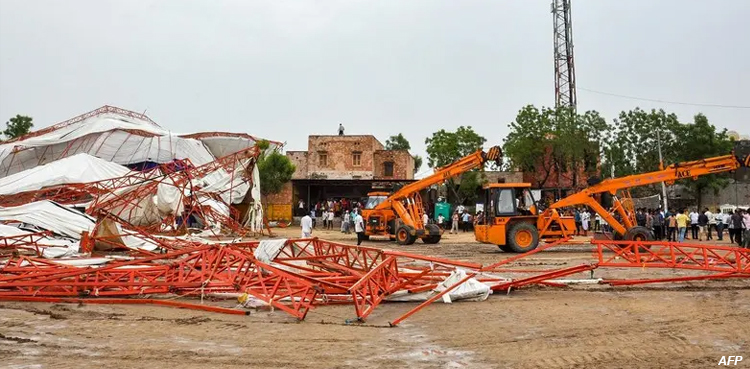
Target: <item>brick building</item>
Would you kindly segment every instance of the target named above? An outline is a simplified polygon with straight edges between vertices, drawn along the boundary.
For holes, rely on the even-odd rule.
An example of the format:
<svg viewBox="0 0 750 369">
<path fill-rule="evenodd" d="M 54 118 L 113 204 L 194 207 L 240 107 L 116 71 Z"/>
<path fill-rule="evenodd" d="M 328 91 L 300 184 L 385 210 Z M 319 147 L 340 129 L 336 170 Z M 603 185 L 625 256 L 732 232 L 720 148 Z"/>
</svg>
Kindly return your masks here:
<svg viewBox="0 0 750 369">
<path fill-rule="evenodd" d="M 565 197 L 582 189 L 589 186 L 589 180 L 593 178 L 601 178 L 601 164 L 597 155 L 591 155 L 587 156 L 582 165 L 577 166 L 576 171 L 569 167 L 559 170 L 554 164 L 551 148 L 546 151 L 545 156 L 539 157 L 535 172 L 523 172 L 523 182 L 531 183 L 532 189 L 539 190 L 540 197 L 547 201 L 552 202 Z"/>
<path fill-rule="evenodd" d="M 291 182 L 285 185 L 281 193 L 267 197 L 267 202 L 269 206 L 268 219 L 290 220 L 293 212 L 297 213 L 299 200 L 303 201 L 307 209 L 312 203 L 332 198 L 336 199 L 343 198 L 359 201 L 366 197 L 368 192 L 377 191 L 391 191 L 396 187 L 414 180 L 414 159 L 407 150 L 386 150 L 381 142 L 371 135 L 315 135 L 308 137 L 308 146 L 306 151 L 287 151 L 286 155 L 296 167 Z"/>
</svg>

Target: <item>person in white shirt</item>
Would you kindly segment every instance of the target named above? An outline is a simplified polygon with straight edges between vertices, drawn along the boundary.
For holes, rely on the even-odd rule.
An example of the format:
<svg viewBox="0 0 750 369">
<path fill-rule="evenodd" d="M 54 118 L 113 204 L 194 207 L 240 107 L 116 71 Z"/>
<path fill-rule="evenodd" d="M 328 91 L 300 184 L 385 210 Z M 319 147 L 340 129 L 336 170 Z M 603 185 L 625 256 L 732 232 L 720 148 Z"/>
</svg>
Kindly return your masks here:
<svg viewBox="0 0 750 369">
<path fill-rule="evenodd" d="M 444 216 L 441 214 L 439 214 L 438 217 L 437 222 L 439 227 L 444 228 L 444 224 L 445 220 Z"/>
<path fill-rule="evenodd" d="M 429 224 L 429 217 L 426 212 L 423 215 L 422 219 L 423 221 L 423 225 L 426 226 Z"/>
<path fill-rule="evenodd" d="M 329 211 L 327 215 L 328 225 L 328 229 L 332 231 L 332 227 L 335 214 L 334 211 L 330 210 Z"/>
<path fill-rule="evenodd" d="M 305 205 L 304 201 L 300 199 L 298 205 L 298 215 L 300 215 L 304 214 L 305 210 Z"/>
<path fill-rule="evenodd" d="M 693 240 L 695 240 L 699 238 L 699 230 L 698 223 L 699 213 L 696 211 L 692 211 L 689 213 L 689 217 L 691 226 L 691 235 Z"/>
<path fill-rule="evenodd" d="M 708 220 L 707 229 L 707 240 L 712 240 L 712 229 L 716 229 L 716 220 L 713 213 L 707 208 L 705 209 L 704 216 L 705 214 Z"/>
<path fill-rule="evenodd" d="M 731 213 L 725 213 L 727 214 L 723 214 L 724 228 L 728 230 L 727 231 L 729 236 L 730 243 L 734 243 L 734 235 L 735 237 L 733 222 L 731 221 L 732 215 Z"/>
<path fill-rule="evenodd" d="M 313 222 L 312 217 L 308 214 L 306 214 L 301 220 L 301 229 L 302 227 L 301 236 L 303 238 L 308 238 L 312 237 Z"/>
<path fill-rule="evenodd" d="M 587 236 L 587 233 L 589 228 L 590 214 L 587 209 L 583 209 L 585 210 L 581 213 L 581 221 L 584 234 L 584 236 Z"/>
<path fill-rule="evenodd" d="M 355 231 L 357 235 L 357 245 L 360 245 L 365 236 L 364 233 L 365 230 L 364 221 L 359 211 L 356 211 L 356 215 L 354 223 Z"/>
</svg>

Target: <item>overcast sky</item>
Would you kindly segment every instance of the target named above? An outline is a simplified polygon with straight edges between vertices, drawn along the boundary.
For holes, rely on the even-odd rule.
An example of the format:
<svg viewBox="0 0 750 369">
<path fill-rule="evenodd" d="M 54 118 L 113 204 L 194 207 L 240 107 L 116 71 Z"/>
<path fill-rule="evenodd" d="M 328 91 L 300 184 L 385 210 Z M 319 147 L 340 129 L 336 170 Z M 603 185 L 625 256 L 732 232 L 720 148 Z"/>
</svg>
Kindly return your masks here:
<svg viewBox="0 0 750 369">
<path fill-rule="evenodd" d="M 471 125 L 492 144 L 501 144 L 509 123 L 524 104 L 554 105 L 552 22 L 549 0 L 485 1 L 460 0 L 190 1 L 186 0 L 160 1 L 56 1 L 0 0 L 0 120 L 19 113 L 33 116 L 37 129 L 107 104 L 146 113 L 160 125 L 177 132 L 216 131 L 244 132 L 288 143 L 288 150 L 305 150 L 309 134 L 335 134 L 340 120 L 349 134 L 373 134 L 384 142 L 389 135 L 402 132 L 411 142 L 414 152 L 424 155 L 424 139 L 437 129 Z M 750 0 L 573 0 L 573 30 L 578 87 L 608 93 L 677 102 L 749 106 L 750 98 Z M 653 103 L 578 90 L 579 110 L 596 109 L 609 119 L 632 107 L 664 108 L 687 120 L 703 111 L 715 125 L 750 134 L 750 110 Z"/>
</svg>

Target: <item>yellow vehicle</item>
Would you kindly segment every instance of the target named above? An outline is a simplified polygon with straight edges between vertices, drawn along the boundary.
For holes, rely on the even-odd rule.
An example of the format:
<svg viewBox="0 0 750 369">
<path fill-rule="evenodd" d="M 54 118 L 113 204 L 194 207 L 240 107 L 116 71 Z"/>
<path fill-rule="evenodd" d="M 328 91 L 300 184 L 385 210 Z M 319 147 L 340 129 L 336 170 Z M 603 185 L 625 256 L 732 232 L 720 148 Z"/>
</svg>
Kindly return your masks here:
<svg viewBox="0 0 750 369">
<path fill-rule="evenodd" d="M 560 216 L 558 209 L 569 207 L 586 206 L 601 216 L 613 230 L 613 238 L 625 240 L 652 240 L 654 236 L 651 230 L 637 225 L 634 210 L 630 199 L 629 188 L 662 182 L 671 183 L 679 179 L 694 179 L 703 175 L 733 171 L 742 167 L 750 167 L 750 154 L 743 159 L 732 154 L 705 159 L 674 164 L 657 171 L 618 178 L 607 179 L 558 201 L 540 213 L 538 199 L 533 199 L 529 183 L 501 184 L 493 184 L 485 186 L 485 212 L 483 222 L 475 227 L 475 239 L 480 242 L 494 244 L 504 251 L 515 252 L 527 252 L 536 248 L 541 240 L 549 242 L 572 235 L 575 229 L 574 218 Z M 619 216 L 619 220 L 599 203 L 594 196 L 608 194 L 612 196 L 612 211 Z"/>
<path fill-rule="evenodd" d="M 424 213 L 424 208 L 419 191 L 476 168 L 481 168 L 489 161 L 500 164 L 502 155 L 501 147 L 495 146 L 485 152 L 479 150 L 449 165 L 437 169 L 435 173 L 425 178 L 405 186 L 392 194 L 381 192 L 369 193 L 362 215 L 365 221 L 365 236 L 387 236 L 403 245 L 411 245 L 419 238 L 425 243 L 430 244 L 439 243 L 443 231 L 435 224 L 424 224 L 422 220 Z"/>
</svg>

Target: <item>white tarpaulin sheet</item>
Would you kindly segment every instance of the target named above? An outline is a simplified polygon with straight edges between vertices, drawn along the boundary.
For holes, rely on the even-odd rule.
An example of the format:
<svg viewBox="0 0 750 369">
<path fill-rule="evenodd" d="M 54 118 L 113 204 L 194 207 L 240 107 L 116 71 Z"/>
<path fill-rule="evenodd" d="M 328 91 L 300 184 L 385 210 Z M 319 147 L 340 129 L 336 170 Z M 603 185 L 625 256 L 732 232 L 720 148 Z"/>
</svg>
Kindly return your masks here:
<svg viewBox="0 0 750 369">
<path fill-rule="evenodd" d="M 287 241 L 287 239 L 271 239 L 269 240 L 265 239 L 261 240 L 257 248 L 255 249 L 254 254 L 255 258 L 261 262 L 269 264 L 277 257 Z"/>
<path fill-rule="evenodd" d="M 49 200 L 45 200 L 14 207 L 0 208 L 0 221 L 16 221 L 31 224 L 40 228 L 68 237 L 79 240 L 83 231 L 91 232 L 95 224 L 95 220 L 89 216 L 58 204 Z"/>
<path fill-rule="evenodd" d="M 117 113 L 103 113 L 57 129 L 41 135 L 18 141 L 0 145 L 0 176 L 11 175 L 44 164 L 80 153 L 85 153 L 105 160 L 124 165 L 148 161 L 160 163 L 166 163 L 176 159 L 190 159 L 193 164 L 197 166 L 205 164 L 215 159 L 204 144 L 199 140 L 182 138 L 148 121 Z"/>
<path fill-rule="evenodd" d="M 242 173 L 250 162 L 249 160 L 245 160 L 237 166 L 233 173 L 228 173 L 223 168 L 210 173 L 195 184 L 203 187 L 200 191 L 207 192 L 219 193 L 223 201 L 227 203 L 237 204 L 241 203 L 244 199 L 248 190 L 250 189 L 250 185 L 247 180 L 243 177 Z"/>
<path fill-rule="evenodd" d="M 42 237 L 42 238 L 37 239 L 37 244 L 40 248 L 42 252 L 42 256 L 46 258 L 55 258 L 74 255 L 78 253 L 80 245 L 78 241 L 70 239 Z M 16 227 L 3 224 L 0 224 L 0 237 L 9 237 L 25 235 L 29 235 L 33 233 Z"/>
<path fill-rule="evenodd" d="M 475 278 L 471 278 L 466 281 L 443 296 L 442 301 L 445 303 L 450 303 L 454 301 L 485 301 L 491 293 L 490 287 L 480 282 Z M 424 301 L 452 286 L 467 276 L 466 272 L 459 269 L 454 272 L 434 289 L 430 291 L 414 294 L 407 291 L 399 291 L 387 297 L 386 300 L 391 301 L 409 302 Z"/>
<path fill-rule="evenodd" d="M 123 176 L 130 172 L 128 168 L 121 165 L 97 158 L 88 154 L 82 153 L 29 169 L 0 179 L 0 195 L 5 195 L 37 190 L 48 187 L 66 184 L 94 182 Z"/>
</svg>

